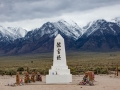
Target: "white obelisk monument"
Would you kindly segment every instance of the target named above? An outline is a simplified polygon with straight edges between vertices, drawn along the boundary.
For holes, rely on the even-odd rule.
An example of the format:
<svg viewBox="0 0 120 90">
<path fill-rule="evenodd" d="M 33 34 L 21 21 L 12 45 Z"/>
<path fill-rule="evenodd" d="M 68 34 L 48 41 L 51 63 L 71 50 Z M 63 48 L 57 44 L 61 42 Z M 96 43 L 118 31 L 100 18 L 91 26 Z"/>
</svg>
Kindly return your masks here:
<svg viewBox="0 0 120 90">
<path fill-rule="evenodd" d="M 65 46 L 63 37 L 59 34 L 58 34 L 55 39 L 54 42 L 54 54 L 53 61 L 53 65 L 49 71 L 49 75 L 46 75 L 46 83 L 68 83 L 72 82 L 72 75 L 70 73 L 70 69 L 68 69 L 68 67 L 66 63 L 66 59 Z"/>
</svg>

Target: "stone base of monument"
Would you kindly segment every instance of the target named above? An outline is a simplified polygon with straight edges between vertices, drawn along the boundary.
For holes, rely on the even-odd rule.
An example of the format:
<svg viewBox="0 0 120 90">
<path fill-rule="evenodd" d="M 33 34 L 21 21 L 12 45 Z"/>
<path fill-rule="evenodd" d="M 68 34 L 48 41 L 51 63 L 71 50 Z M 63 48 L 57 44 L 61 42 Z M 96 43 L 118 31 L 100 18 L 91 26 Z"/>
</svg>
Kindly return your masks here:
<svg viewBox="0 0 120 90">
<path fill-rule="evenodd" d="M 71 82 L 72 82 L 72 75 L 70 73 L 70 69 L 67 68 L 69 67 L 64 65 L 62 66 L 52 66 L 50 70 L 49 71 L 49 75 L 46 75 L 46 83 L 50 83 L 59 84 L 63 84 L 67 83 L 67 84 Z"/>
<path fill-rule="evenodd" d="M 46 83 L 49 84 L 67 84 L 72 82 L 72 75 L 71 74 L 69 75 L 46 75 Z"/>
</svg>

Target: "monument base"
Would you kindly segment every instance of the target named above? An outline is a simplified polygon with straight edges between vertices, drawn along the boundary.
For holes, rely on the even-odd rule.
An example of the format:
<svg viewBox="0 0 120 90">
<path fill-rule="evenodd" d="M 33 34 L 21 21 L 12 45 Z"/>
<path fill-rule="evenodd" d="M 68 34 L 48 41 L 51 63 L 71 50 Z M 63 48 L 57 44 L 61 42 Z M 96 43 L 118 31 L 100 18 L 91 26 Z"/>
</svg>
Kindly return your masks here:
<svg viewBox="0 0 120 90">
<path fill-rule="evenodd" d="M 68 75 L 46 75 L 46 83 L 51 84 L 57 84 L 55 83 L 60 84 L 67 84 L 71 82 L 72 82 L 72 75 L 70 74 Z"/>
</svg>

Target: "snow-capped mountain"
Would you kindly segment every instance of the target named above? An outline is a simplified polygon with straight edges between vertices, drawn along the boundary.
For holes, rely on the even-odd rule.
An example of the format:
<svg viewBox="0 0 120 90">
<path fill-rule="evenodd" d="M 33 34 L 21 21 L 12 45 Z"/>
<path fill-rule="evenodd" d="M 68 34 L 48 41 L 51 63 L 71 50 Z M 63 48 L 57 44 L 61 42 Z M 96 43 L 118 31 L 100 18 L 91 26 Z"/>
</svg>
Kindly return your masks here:
<svg viewBox="0 0 120 90">
<path fill-rule="evenodd" d="M 82 35 L 87 32 L 88 29 L 92 26 L 95 21 L 92 21 L 90 22 L 85 26 L 82 28 L 83 34 Z"/>
<path fill-rule="evenodd" d="M 1 33 L 0 37 L 3 42 L 3 40 L 5 40 L 9 41 L 10 40 L 14 40 L 20 38 L 22 38 L 26 35 L 27 31 L 27 30 L 20 28 L 7 27 L 7 28 L 0 26 L 0 35 Z M 3 37 L 5 39 L 2 40 Z"/>
<path fill-rule="evenodd" d="M 79 38 L 82 34 L 82 29 L 74 22 L 70 23 L 70 24 L 67 22 L 63 20 L 60 20 L 60 21 L 53 23 L 55 27 L 61 31 L 63 33 L 69 37 L 71 37 L 75 39 L 75 40 Z"/>
<path fill-rule="evenodd" d="M 48 22 L 44 24 L 43 25 L 41 28 L 38 28 L 34 30 L 27 33 L 26 38 L 29 38 L 34 36 L 37 37 L 37 36 L 42 37 L 42 36 L 47 34 L 47 35 L 51 36 L 49 37 L 55 36 L 59 33 L 61 33 L 70 38 L 74 38 L 72 39 L 77 40 L 82 34 L 82 30 L 76 23 L 70 24 L 63 20 L 61 20 L 57 22 Z"/>
<path fill-rule="evenodd" d="M 16 38 L 20 38 L 25 36 L 27 32 L 28 31 L 20 27 L 18 28 L 8 27 L 7 30 L 8 28 L 10 32 L 16 36 L 18 37 Z"/>
<path fill-rule="evenodd" d="M 102 24 L 106 23 L 106 21 L 102 19 L 103 20 L 98 20 L 91 22 L 90 21 L 86 27 L 84 27 L 84 31 L 86 31 L 84 33 L 87 37 L 96 31 L 100 28 Z"/>
<path fill-rule="evenodd" d="M 34 29 L 35 30 L 30 31 L 26 34 L 25 39 L 33 38 L 33 37 L 37 39 L 38 38 L 40 38 L 45 35 L 49 35 L 49 37 L 56 36 L 58 33 L 57 27 L 56 29 L 55 26 L 50 22 L 48 22 L 44 24 L 43 23 L 42 27 Z"/>
<path fill-rule="evenodd" d="M 87 37 L 96 33 L 96 35 L 100 35 L 109 34 L 113 34 L 114 35 L 120 33 L 120 30 L 118 28 L 120 27 L 115 23 L 111 22 L 107 22 L 107 21 L 103 19 L 99 19 L 99 20 L 94 21 L 87 24 L 88 25 L 83 28 L 85 32 L 84 32 L 83 36 L 87 36 Z"/>
<path fill-rule="evenodd" d="M 117 17 L 111 20 L 112 22 L 117 23 L 117 24 L 120 28 L 120 17 Z"/>
</svg>

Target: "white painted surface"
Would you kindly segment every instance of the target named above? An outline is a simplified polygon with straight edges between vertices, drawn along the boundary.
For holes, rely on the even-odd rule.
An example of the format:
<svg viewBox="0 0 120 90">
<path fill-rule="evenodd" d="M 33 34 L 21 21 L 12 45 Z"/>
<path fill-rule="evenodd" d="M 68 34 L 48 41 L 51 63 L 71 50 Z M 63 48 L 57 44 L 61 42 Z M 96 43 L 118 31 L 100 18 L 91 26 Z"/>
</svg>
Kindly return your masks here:
<svg viewBox="0 0 120 90">
<path fill-rule="evenodd" d="M 54 53 L 53 66 L 66 66 L 66 58 L 65 47 L 64 40 L 60 34 L 58 34 L 54 41 Z M 60 55 L 61 56 L 61 60 L 57 60 L 57 56 Z M 57 43 L 61 43 L 60 46 L 62 47 L 57 47 Z M 60 49 L 60 54 L 58 54 L 58 51 L 56 50 Z"/>
<path fill-rule="evenodd" d="M 60 84 L 64 84 L 72 82 L 72 75 L 71 74 L 69 75 L 46 75 L 46 83 L 52 84 L 50 83 L 56 84 L 56 83 Z"/>
<path fill-rule="evenodd" d="M 70 73 L 70 69 L 68 69 L 68 67 L 66 63 L 66 56 L 65 49 L 64 40 L 60 34 L 58 34 L 54 41 L 54 54 L 53 61 L 53 65 L 49 71 L 49 75 L 46 75 L 46 83 L 68 83 L 72 82 L 72 75 Z"/>
</svg>

